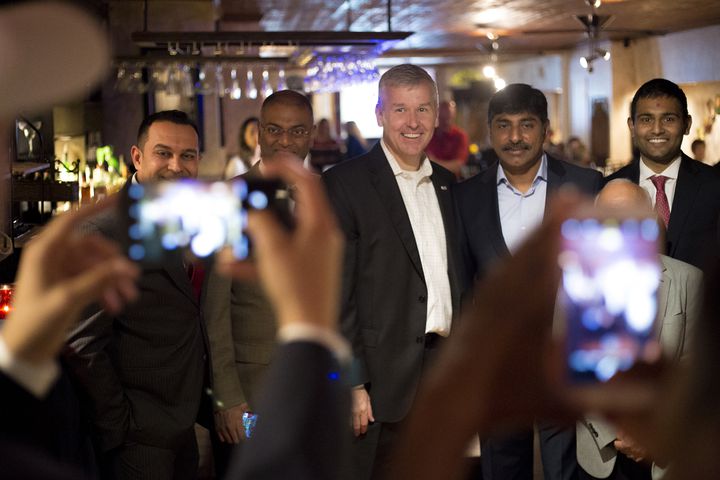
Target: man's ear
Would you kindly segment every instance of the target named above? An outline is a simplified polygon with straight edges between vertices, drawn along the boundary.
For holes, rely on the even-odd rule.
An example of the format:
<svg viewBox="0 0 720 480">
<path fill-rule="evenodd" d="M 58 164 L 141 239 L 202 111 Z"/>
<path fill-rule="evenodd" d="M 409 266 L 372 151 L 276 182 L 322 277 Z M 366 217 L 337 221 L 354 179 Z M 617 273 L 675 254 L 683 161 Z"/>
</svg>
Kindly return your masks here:
<svg viewBox="0 0 720 480">
<path fill-rule="evenodd" d="M 132 161 L 134 166 L 137 171 L 141 170 L 142 152 L 138 146 L 134 145 L 131 148 L 131 155 Z"/>
<path fill-rule="evenodd" d="M 690 132 L 690 131 L 692 124 L 692 118 L 689 114 L 686 119 L 686 127 L 684 133 L 684 135 L 688 135 Z"/>
<path fill-rule="evenodd" d="M 382 118 L 382 108 L 380 102 L 378 102 L 375 108 L 375 112 L 377 123 L 379 127 L 383 127 Z"/>
<path fill-rule="evenodd" d="M 634 122 L 632 118 L 633 117 L 628 117 L 627 120 L 627 124 L 631 134 L 631 137 L 634 138 Z"/>
</svg>

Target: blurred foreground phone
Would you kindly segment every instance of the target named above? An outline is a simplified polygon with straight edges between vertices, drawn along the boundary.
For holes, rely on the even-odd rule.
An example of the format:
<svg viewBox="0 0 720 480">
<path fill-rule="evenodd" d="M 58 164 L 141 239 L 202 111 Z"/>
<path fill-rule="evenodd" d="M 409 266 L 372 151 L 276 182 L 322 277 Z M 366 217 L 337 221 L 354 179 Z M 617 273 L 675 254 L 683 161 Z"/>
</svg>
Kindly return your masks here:
<svg viewBox="0 0 720 480">
<path fill-rule="evenodd" d="M 567 370 L 571 384 L 587 384 L 607 381 L 618 372 L 627 370 L 644 356 L 649 341 L 655 338 L 656 319 L 658 315 L 657 292 L 661 276 L 658 253 L 658 241 L 659 229 L 655 219 L 586 219 L 566 219 L 561 228 L 561 251 L 559 258 L 562 275 L 560 298 L 566 321 L 566 354 Z"/>
<path fill-rule="evenodd" d="M 247 218 L 249 210 L 270 210 L 277 214 L 280 220 L 287 225 L 291 224 L 290 202 L 287 187 L 279 180 L 257 179 L 239 179 L 213 182 L 191 179 L 133 184 L 128 189 L 127 205 L 128 219 L 128 255 L 133 260 L 148 264 L 157 263 L 171 255 L 188 254 L 198 259 L 203 259 L 226 247 L 230 248 L 235 258 L 243 260 L 251 256 L 251 242 L 246 233 Z"/>
</svg>

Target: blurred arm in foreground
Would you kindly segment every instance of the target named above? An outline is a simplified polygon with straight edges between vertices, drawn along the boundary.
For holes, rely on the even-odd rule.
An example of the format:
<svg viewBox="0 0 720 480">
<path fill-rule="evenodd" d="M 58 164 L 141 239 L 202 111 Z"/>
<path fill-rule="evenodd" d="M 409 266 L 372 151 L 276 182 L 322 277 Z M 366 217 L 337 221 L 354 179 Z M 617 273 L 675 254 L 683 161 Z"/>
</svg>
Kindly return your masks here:
<svg viewBox="0 0 720 480">
<path fill-rule="evenodd" d="M 55 359 L 65 340 L 68 331 L 78 319 L 83 308 L 96 301 L 111 311 L 119 311 L 127 301 L 132 300 L 137 294 L 134 282 L 139 272 L 136 266 L 122 256 L 119 249 L 107 240 L 95 235 L 82 235 L 76 231 L 78 225 L 88 217 L 112 206 L 116 202 L 108 201 L 57 218 L 35 239 L 26 248 L 18 271 L 13 309 L 0 331 L 0 345 L 9 368 L 2 370 L 38 397 L 43 396 L 57 374 Z"/>
<path fill-rule="evenodd" d="M 535 416 L 569 421 L 585 412 L 598 412 L 613 420 L 618 427 L 646 447 L 653 458 L 666 459 L 678 455 L 671 450 L 680 441 L 669 424 L 665 408 L 679 408 L 685 412 L 686 403 L 658 400 L 673 394 L 668 379 L 677 374 L 668 364 L 641 365 L 590 391 L 571 390 L 562 380 L 562 349 L 553 345 L 550 332 L 560 271 L 557 262 L 561 224 L 583 200 L 574 194 L 563 191 L 553 202 L 545 222 L 525 243 L 513 258 L 501 265 L 476 287 L 474 304 L 467 309 L 456 333 L 445 347 L 408 422 L 403 441 L 397 453 L 394 478 L 462 478 L 465 446 L 474 431 L 490 434 L 530 426 Z M 517 301 L 517 290 L 529 278 L 536 279 L 522 303 Z"/>
</svg>

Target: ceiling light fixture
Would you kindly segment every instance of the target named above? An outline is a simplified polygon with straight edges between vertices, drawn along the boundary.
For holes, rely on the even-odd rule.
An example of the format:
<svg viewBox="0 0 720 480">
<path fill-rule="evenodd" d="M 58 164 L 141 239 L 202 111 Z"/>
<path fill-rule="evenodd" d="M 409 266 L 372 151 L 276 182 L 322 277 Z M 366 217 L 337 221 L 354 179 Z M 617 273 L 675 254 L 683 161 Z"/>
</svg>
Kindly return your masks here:
<svg viewBox="0 0 720 480">
<path fill-rule="evenodd" d="M 593 52 L 590 55 L 581 57 L 579 60 L 581 67 L 585 69 L 590 73 L 592 73 L 594 69 L 593 66 L 593 62 L 597 60 L 602 59 L 606 61 L 610 60 L 611 56 L 610 52 L 604 49 L 600 48 L 595 48 Z"/>
</svg>

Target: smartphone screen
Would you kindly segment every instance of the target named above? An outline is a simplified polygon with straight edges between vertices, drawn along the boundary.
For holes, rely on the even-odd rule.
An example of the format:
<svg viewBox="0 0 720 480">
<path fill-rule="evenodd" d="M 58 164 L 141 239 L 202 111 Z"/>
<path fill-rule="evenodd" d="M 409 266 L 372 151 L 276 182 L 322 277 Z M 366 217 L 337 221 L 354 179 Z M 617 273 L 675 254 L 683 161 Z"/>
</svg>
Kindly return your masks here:
<svg viewBox="0 0 720 480">
<path fill-rule="evenodd" d="M 257 414 L 250 412 L 243 412 L 242 420 L 245 436 L 248 439 L 252 437 L 257 421 Z"/>
<path fill-rule="evenodd" d="M 160 261 L 171 252 L 187 252 L 199 259 L 207 258 L 222 248 L 230 247 L 236 259 L 247 259 L 251 254 L 251 242 L 246 233 L 248 211 L 269 209 L 277 211 L 289 209 L 287 189 L 279 181 L 258 179 L 249 181 L 238 179 L 228 182 L 209 182 L 191 179 L 131 185 L 128 190 L 129 201 L 128 212 L 129 219 L 128 234 L 129 238 L 128 255 L 133 260 L 150 263 Z"/>
<path fill-rule="evenodd" d="M 657 309 L 657 295 L 661 274 L 657 246 L 659 230 L 656 220 L 650 218 L 617 220 L 569 219 L 561 226 L 562 245 L 559 261 L 562 271 L 561 293 L 560 297 L 567 322 L 566 359 L 571 383 L 606 382 L 618 372 L 628 370 L 638 359 L 643 357 L 648 341 L 654 338 Z"/>
</svg>

